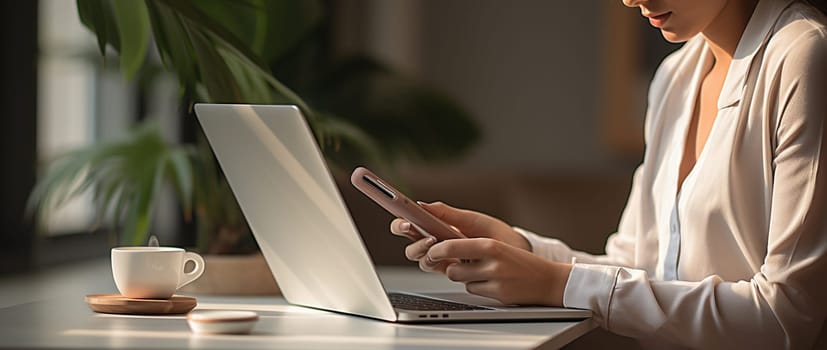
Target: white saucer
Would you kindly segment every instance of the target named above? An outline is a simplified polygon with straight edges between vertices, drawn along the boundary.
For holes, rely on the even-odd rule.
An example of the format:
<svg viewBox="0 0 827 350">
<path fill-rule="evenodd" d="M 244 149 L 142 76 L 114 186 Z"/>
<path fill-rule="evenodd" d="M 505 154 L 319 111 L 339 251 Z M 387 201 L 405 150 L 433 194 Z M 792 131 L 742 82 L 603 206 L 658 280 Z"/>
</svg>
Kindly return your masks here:
<svg viewBox="0 0 827 350">
<path fill-rule="evenodd" d="M 250 332 L 260 317 L 254 312 L 248 311 L 210 310 L 197 310 L 188 314 L 187 318 L 189 326 L 193 332 L 201 334 L 245 334 Z"/>
</svg>

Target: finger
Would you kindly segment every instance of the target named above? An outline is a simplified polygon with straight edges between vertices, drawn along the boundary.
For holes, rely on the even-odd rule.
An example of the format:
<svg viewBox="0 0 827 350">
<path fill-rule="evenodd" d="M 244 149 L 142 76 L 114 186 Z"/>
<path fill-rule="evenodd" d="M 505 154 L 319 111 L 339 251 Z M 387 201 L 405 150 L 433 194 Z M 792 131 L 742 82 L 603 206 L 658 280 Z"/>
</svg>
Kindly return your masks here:
<svg viewBox="0 0 827 350">
<path fill-rule="evenodd" d="M 436 261 L 430 259 L 426 256 L 419 260 L 419 265 L 420 269 L 426 272 L 436 272 L 445 273 L 446 268 L 451 264 L 459 262 L 453 259 L 448 260 Z"/>
<path fill-rule="evenodd" d="M 430 203 L 418 202 L 422 207 L 435 216 L 458 229 L 460 232 L 476 232 L 485 229 L 484 224 L 481 220 L 486 217 L 484 215 L 476 212 L 452 207 L 442 202 L 436 202 Z"/>
<path fill-rule="evenodd" d="M 434 245 L 428 250 L 427 255 L 431 260 L 438 261 L 448 259 L 455 259 L 480 260 L 495 255 L 500 248 L 498 245 L 503 243 L 487 238 L 471 238 L 467 239 L 458 239 L 442 241 Z"/>
<path fill-rule="evenodd" d="M 457 263 L 451 264 L 446 267 L 445 273 L 448 278 L 453 281 L 466 283 L 471 282 L 479 282 L 488 280 L 488 277 L 484 271 L 482 265 L 478 261 L 473 263 Z"/>
<path fill-rule="evenodd" d="M 427 237 L 429 238 L 421 239 L 408 245 L 405 249 L 405 254 L 408 259 L 412 261 L 417 261 L 425 256 L 430 247 L 435 244 L 437 240 L 432 237 Z"/>
<path fill-rule="evenodd" d="M 466 291 L 469 293 L 498 300 L 499 301 L 505 304 L 510 304 L 503 301 L 503 296 L 498 283 L 493 281 L 475 281 L 466 283 Z"/>
<path fill-rule="evenodd" d="M 421 240 L 424 236 L 413 228 L 413 226 L 407 221 L 403 219 L 397 218 L 392 221 L 390 226 L 390 230 L 392 234 L 403 237 L 406 237 L 414 241 Z"/>
</svg>

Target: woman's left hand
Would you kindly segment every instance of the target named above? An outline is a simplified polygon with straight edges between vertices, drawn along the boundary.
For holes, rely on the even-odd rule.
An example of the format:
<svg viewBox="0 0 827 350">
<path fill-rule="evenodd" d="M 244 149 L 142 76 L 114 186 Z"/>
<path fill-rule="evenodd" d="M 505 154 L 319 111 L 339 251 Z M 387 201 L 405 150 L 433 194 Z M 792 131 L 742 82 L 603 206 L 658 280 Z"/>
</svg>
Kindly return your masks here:
<svg viewBox="0 0 827 350">
<path fill-rule="evenodd" d="M 495 299 L 505 304 L 563 306 L 563 294 L 572 265 L 548 261 L 527 251 L 490 238 L 449 239 L 435 244 L 428 250 L 426 260 L 438 265 L 440 261 L 454 261 L 447 266 L 445 273 L 452 281 L 465 283 L 467 292 Z"/>
</svg>

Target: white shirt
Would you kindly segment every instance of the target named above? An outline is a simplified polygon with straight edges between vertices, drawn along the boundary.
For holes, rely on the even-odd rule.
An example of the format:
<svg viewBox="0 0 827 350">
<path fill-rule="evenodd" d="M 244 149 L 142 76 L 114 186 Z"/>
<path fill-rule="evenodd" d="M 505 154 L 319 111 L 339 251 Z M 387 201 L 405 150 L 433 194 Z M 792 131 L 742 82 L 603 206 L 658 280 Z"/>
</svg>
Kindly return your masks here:
<svg viewBox="0 0 827 350">
<path fill-rule="evenodd" d="M 529 239 L 535 253 L 561 263 L 576 260 L 565 289 L 564 306 L 591 309 L 597 322 L 610 331 L 656 343 L 658 348 L 677 345 L 698 348 L 810 348 L 827 340 L 823 325 L 827 311 L 827 135 L 827 20 L 817 9 L 791 0 L 760 0 L 738 45 L 718 102 L 718 113 L 706 144 L 678 194 L 677 179 L 687 131 L 702 78 L 713 60 L 705 40 L 699 34 L 662 62 L 650 86 L 645 132 L 646 150 L 643 162 L 635 174 L 631 193 L 617 232 L 607 241 L 606 255 L 596 256 L 573 250 L 560 241 L 517 229 Z"/>
</svg>

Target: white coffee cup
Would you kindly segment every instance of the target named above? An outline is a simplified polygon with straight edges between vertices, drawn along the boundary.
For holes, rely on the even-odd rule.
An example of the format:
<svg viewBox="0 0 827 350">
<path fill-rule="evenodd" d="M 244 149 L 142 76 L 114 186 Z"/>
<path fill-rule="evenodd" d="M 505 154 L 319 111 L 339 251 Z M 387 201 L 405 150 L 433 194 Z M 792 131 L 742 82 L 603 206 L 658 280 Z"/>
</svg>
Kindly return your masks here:
<svg viewBox="0 0 827 350">
<path fill-rule="evenodd" d="M 112 271 L 115 283 L 122 295 L 131 298 L 156 299 L 168 299 L 174 294 L 176 290 L 200 277 L 204 270 L 204 259 L 199 255 L 180 248 L 168 247 L 118 247 L 111 250 Z M 190 261 L 194 262 L 194 269 L 189 272 L 184 272 L 185 264 Z"/>
</svg>

